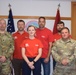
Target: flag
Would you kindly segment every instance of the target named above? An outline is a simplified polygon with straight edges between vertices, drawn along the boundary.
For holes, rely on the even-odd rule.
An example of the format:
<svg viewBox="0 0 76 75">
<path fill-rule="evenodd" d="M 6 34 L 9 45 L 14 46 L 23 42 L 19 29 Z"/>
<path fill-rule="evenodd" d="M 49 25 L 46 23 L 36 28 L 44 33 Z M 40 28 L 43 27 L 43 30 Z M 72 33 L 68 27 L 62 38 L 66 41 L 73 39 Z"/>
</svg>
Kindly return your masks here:
<svg viewBox="0 0 76 75">
<path fill-rule="evenodd" d="M 60 12 L 58 7 L 57 11 L 55 20 L 53 30 L 53 34 L 56 34 L 58 32 L 57 29 L 57 25 L 60 20 Z"/>
<path fill-rule="evenodd" d="M 7 31 L 8 32 L 13 33 L 11 32 L 15 32 L 14 22 L 12 12 L 11 8 L 10 7 L 8 18 Z"/>
</svg>

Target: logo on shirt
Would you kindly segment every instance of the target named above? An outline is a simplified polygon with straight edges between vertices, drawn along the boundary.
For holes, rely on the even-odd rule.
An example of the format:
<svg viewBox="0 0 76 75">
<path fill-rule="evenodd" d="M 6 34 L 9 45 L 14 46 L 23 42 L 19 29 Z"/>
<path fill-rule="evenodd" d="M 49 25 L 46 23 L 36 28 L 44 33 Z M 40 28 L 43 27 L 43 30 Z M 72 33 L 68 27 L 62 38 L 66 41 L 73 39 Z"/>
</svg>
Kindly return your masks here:
<svg viewBox="0 0 76 75">
<path fill-rule="evenodd" d="M 54 39 L 55 42 L 58 40 Z"/>
<path fill-rule="evenodd" d="M 17 39 L 17 36 L 15 36 L 14 39 Z"/>
<path fill-rule="evenodd" d="M 45 36 L 40 36 L 43 38 L 45 38 Z"/>
<path fill-rule="evenodd" d="M 35 46 L 38 46 L 38 44 L 35 44 Z"/>
<path fill-rule="evenodd" d="M 26 35 L 25 38 L 28 38 Z"/>
<path fill-rule="evenodd" d="M 25 46 L 28 47 L 29 45 L 30 44 L 26 43 Z"/>
</svg>

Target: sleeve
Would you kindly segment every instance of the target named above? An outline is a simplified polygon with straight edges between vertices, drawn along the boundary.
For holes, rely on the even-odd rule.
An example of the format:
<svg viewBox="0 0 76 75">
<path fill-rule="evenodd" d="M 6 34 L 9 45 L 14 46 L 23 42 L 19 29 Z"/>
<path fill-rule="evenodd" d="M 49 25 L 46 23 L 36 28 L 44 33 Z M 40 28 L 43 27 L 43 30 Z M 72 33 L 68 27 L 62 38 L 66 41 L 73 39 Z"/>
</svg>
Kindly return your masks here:
<svg viewBox="0 0 76 75">
<path fill-rule="evenodd" d="M 25 40 L 21 43 L 20 47 L 22 48 L 23 47 L 24 49 L 25 45 Z"/>
<path fill-rule="evenodd" d="M 5 52 L 5 56 L 7 59 L 10 58 L 14 51 L 14 40 L 12 36 L 10 38 L 10 45 L 6 53 Z"/>
<path fill-rule="evenodd" d="M 43 48 L 43 45 L 39 39 L 39 48 Z"/>
<path fill-rule="evenodd" d="M 53 43 L 52 51 L 52 55 L 56 62 L 62 63 L 61 62 L 62 58 L 60 54 L 59 56 L 57 49 L 56 43 L 57 42 Z"/>
<path fill-rule="evenodd" d="M 75 41 L 74 47 L 74 51 L 73 55 L 71 55 L 68 59 L 68 63 L 72 62 L 75 58 L 76 60 L 76 43 Z"/>
</svg>

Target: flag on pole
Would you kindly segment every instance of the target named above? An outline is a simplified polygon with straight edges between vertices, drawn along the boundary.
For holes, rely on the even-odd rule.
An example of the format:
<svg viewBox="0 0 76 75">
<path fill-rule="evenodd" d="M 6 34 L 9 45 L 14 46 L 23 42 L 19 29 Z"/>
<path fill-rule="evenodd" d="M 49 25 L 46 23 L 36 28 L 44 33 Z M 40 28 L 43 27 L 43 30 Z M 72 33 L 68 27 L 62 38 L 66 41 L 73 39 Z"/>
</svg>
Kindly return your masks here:
<svg viewBox="0 0 76 75">
<path fill-rule="evenodd" d="M 14 32 L 15 32 L 14 22 L 12 12 L 11 8 L 10 7 L 8 18 L 7 31 L 11 33 Z"/>
<path fill-rule="evenodd" d="M 57 29 L 57 25 L 60 20 L 60 12 L 58 7 L 57 11 L 55 20 L 53 30 L 53 34 L 56 34 L 58 32 Z"/>
</svg>

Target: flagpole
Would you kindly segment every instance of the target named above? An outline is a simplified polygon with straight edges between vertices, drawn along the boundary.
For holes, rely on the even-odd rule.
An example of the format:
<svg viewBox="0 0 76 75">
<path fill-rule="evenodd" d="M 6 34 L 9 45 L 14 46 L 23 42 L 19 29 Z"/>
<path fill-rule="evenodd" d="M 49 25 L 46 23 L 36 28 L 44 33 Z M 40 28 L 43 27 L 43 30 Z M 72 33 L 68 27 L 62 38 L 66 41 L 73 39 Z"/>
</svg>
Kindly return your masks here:
<svg viewBox="0 0 76 75">
<path fill-rule="evenodd" d="M 58 5 L 58 11 L 60 7 L 60 2 Z"/>
<path fill-rule="evenodd" d="M 8 5 L 10 11 L 11 8 L 11 4 Z"/>
<path fill-rule="evenodd" d="M 59 31 L 57 29 L 57 25 L 60 20 L 60 14 L 59 10 L 60 6 L 60 4 L 59 2 L 56 15 L 54 25 L 53 30 L 53 34 L 55 34 Z"/>
<path fill-rule="evenodd" d="M 13 17 L 11 6 L 10 4 L 8 5 L 9 9 L 8 22 L 7 27 L 7 31 L 11 33 L 15 32 L 14 22 Z"/>
</svg>

